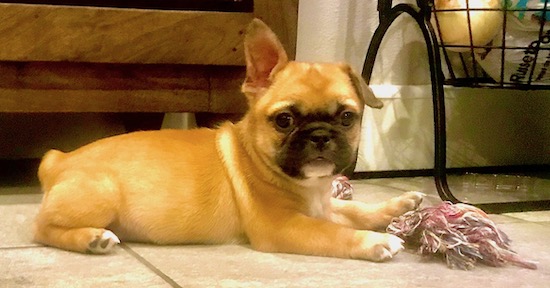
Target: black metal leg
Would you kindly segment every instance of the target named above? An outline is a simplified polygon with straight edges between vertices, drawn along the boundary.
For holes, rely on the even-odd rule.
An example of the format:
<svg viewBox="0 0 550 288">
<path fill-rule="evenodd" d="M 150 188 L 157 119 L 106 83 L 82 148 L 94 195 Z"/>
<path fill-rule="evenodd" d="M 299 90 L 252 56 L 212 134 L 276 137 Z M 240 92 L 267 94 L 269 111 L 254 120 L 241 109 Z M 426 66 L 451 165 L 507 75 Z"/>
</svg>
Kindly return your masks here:
<svg viewBox="0 0 550 288">
<path fill-rule="evenodd" d="M 446 156 L 446 116 L 445 112 L 444 79 L 441 66 L 441 58 L 439 52 L 439 45 L 434 30 L 427 18 L 423 17 L 423 21 L 418 23 L 421 27 L 425 41 L 426 41 L 430 68 L 430 73 L 432 85 L 433 108 L 434 118 L 434 177 L 436 188 L 442 200 L 457 203 L 462 202 L 454 196 L 449 188 L 447 180 Z"/>
<path fill-rule="evenodd" d="M 439 53 L 437 39 L 428 19 L 425 16 L 425 11 L 428 7 L 422 7 L 420 12 L 409 4 L 399 4 L 392 8 L 388 3 L 392 1 L 384 1 L 379 2 L 380 18 L 380 23 L 375 32 L 369 46 L 362 73 L 362 75 L 368 84 L 370 81 L 376 58 L 381 43 L 387 31 L 395 19 L 404 13 L 408 14 L 415 19 L 424 36 L 428 53 L 428 59 L 430 66 L 430 73 L 432 84 L 432 91 L 434 107 L 434 114 L 435 156 L 434 175 L 437 190 L 442 200 L 451 201 L 454 203 L 460 202 L 451 192 L 447 184 L 446 163 L 446 127 L 444 95 L 443 84 L 443 77 L 441 67 L 441 61 Z"/>
</svg>

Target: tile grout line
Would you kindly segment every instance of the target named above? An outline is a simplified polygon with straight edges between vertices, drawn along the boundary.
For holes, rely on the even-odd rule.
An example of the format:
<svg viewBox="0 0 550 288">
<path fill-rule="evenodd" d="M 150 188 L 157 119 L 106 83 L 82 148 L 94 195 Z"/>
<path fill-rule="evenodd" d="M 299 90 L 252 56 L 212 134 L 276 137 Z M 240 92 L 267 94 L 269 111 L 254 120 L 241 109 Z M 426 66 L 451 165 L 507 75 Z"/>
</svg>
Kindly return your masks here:
<svg viewBox="0 0 550 288">
<path fill-rule="evenodd" d="M 36 245 L 23 245 L 21 246 L 8 246 L 0 247 L 0 250 L 9 250 L 24 249 L 39 248 L 44 246 Z"/>
<path fill-rule="evenodd" d="M 147 268 L 160 277 L 170 285 L 175 288 L 183 288 L 171 278 L 153 265 L 152 263 L 148 261 L 128 246 L 123 243 L 122 243 L 118 245 L 128 253 L 135 258 L 141 263 L 147 267 Z"/>
</svg>

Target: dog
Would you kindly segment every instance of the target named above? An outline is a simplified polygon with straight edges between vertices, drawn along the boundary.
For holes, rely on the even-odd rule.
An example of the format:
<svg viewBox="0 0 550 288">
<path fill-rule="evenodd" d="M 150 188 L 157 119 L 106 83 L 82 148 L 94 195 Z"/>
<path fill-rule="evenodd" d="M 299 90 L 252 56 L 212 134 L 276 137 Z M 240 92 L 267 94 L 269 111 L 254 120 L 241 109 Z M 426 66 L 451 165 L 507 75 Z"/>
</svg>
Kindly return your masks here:
<svg viewBox="0 0 550 288">
<path fill-rule="evenodd" d="M 245 32 L 246 77 L 241 89 L 248 99 L 249 110 L 238 123 L 225 123 L 214 129 L 168 130 L 133 132 L 99 140 L 68 153 L 52 150 L 45 154 L 39 166 L 38 175 L 44 195 L 34 226 L 34 239 L 38 243 L 71 251 L 99 254 L 109 253 L 121 241 L 153 243 L 161 245 L 194 244 L 249 243 L 252 248 L 260 251 L 385 261 L 403 249 L 403 241 L 395 236 L 377 231 L 385 228 L 393 218 L 418 207 L 424 195 L 418 192 L 410 192 L 376 205 L 331 198 L 331 181 L 354 162 L 360 136 L 361 119 L 365 106 L 380 109 L 383 105 L 366 84 L 348 65 L 337 63 L 305 63 L 290 61 L 279 39 L 262 20 L 254 19 Z"/>
</svg>

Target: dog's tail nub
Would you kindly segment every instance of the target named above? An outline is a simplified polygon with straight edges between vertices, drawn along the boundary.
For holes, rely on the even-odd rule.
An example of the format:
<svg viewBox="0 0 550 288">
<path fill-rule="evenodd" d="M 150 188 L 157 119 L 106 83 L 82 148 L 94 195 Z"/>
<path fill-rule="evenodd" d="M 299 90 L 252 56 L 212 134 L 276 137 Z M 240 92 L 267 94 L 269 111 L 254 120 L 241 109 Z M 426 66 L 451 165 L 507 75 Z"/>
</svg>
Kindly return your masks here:
<svg viewBox="0 0 550 288">
<path fill-rule="evenodd" d="M 56 166 L 58 166 L 59 161 L 63 159 L 66 154 L 60 151 L 52 149 L 45 154 L 39 166 L 38 171 L 38 177 L 41 183 L 44 193 L 50 189 L 51 181 L 55 176 L 51 174 L 57 174 L 57 170 Z"/>
</svg>

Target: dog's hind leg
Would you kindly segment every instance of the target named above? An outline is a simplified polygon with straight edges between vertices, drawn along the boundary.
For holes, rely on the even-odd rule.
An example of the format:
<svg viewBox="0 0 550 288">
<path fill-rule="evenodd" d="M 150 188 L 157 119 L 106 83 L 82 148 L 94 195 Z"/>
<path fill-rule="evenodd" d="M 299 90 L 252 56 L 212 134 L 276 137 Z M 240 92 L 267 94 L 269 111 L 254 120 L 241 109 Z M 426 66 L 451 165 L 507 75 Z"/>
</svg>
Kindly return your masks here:
<svg viewBox="0 0 550 288">
<path fill-rule="evenodd" d="M 104 254 L 110 252 L 114 246 L 120 242 L 117 236 L 109 230 L 94 228 L 73 228 L 57 227 L 53 225 L 45 226 L 36 227 L 35 234 L 35 241 L 39 242 L 46 245 L 76 252 L 98 254 Z"/>
<path fill-rule="evenodd" d="M 107 177 L 91 173 L 70 173 L 70 175 L 62 175 L 62 180 L 53 185 L 45 194 L 40 210 L 35 221 L 34 240 L 45 245 L 78 252 L 102 254 L 110 251 L 120 241 L 114 233 L 105 229 L 116 220 L 119 202 L 118 195 L 118 189 L 112 180 Z"/>
</svg>

